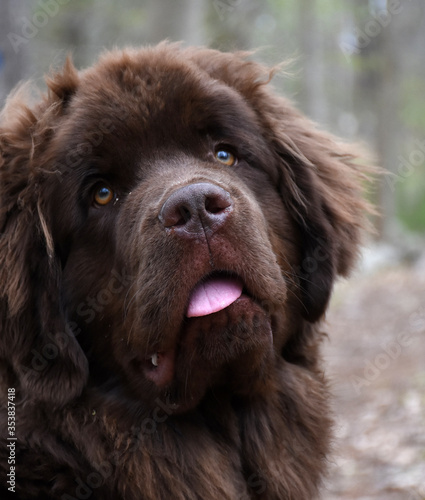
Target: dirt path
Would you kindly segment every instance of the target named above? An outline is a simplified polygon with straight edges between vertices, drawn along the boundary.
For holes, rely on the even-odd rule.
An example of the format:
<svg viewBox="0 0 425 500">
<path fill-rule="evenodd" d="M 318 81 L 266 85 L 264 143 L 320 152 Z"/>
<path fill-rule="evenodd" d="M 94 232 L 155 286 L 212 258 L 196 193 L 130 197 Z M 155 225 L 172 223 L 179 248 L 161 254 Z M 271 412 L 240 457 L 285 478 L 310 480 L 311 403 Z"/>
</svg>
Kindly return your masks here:
<svg viewBox="0 0 425 500">
<path fill-rule="evenodd" d="M 394 269 L 371 276 L 360 277 L 338 287 L 328 316 L 329 341 L 325 343 L 325 355 L 327 371 L 332 380 L 332 389 L 335 396 L 336 432 L 335 454 L 328 485 L 322 496 L 323 500 L 351 499 L 362 500 L 425 500 L 425 268 L 420 269 Z"/>
</svg>

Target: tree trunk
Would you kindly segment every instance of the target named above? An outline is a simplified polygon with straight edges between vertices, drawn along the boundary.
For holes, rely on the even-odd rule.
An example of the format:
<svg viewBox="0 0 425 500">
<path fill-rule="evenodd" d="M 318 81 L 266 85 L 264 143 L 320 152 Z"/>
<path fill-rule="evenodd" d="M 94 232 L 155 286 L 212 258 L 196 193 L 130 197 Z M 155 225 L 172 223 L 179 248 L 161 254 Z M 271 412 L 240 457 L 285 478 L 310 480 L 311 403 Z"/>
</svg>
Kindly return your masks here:
<svg viewBox="0 0 425 500">
<path fill-rule="evenodd" d="M 0 42 L 0 103 L 2 107 L 5 98 L 12 88 L 21 80 L 27 76 L 25 69 L 26 55 L 28 51 L 28 44 L 31 43 L 30 39 L 23 36 L 21 20 L 24 18 L 29 19 L 28 11 L 29 11 L 27 0 L 1 0 L 0 5 L 0 32 L 2 35 Z"/>
<path fill-rule="evenodd" d="M 326 101 L 324 93 L 324 76 L 323 72 L 325 67 L 321 33 L 320 18 L 317 6 L 317 0 L 298 0 L 298 29 L 299 45 L 301 52 L 301 61 L 302 67 L 299 99 L 304 112 L 311 118 L 319 122 L 324 123 L 326 119 Z"/>
<path fill-rule="evenodd" d="M 165 39 L 172 41 L 177 41 L 184 40 L 189 44 L 197 45 L 205 43 L 204 32 L 204 13 L 205 0 L 150 0 L 148 14 L 150 30 L 148 39 L 153 43 L 157 43 Z"/>
</svg>

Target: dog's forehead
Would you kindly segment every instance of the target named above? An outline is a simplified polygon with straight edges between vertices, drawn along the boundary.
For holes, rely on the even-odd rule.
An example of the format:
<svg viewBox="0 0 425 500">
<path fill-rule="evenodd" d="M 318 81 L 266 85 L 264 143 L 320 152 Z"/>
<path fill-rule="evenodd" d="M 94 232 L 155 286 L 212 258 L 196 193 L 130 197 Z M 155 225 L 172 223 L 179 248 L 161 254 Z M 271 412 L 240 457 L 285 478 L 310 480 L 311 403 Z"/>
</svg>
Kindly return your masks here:
<svg viewBox="0 0 425 500">
<path fill-rule="evenodd" d="M 195 128 L 211 127 L 213 123 L 225 123 L 238 121 L 241 123 L 256 122 L 255 111 L 250 107 L 245 98 L 238 90 L 210 74 L 187 58 L 182 57 L 165 60 L 157 54 L 137 58 L 131 58 L 122 56 L 118 59 L 106 60 L 98 67 L 83 74 L 80 86 L 75 97 L 76 112 L 85 114 L 90 118 L 82 121 L 88 124 L 108 117 L 113 118 L 116 124 L 122 124 L 131 131 L 144 132 L 157 129 L 171 130 L 175 133 L 183 130 L 188 127 Z"/>
</svg>

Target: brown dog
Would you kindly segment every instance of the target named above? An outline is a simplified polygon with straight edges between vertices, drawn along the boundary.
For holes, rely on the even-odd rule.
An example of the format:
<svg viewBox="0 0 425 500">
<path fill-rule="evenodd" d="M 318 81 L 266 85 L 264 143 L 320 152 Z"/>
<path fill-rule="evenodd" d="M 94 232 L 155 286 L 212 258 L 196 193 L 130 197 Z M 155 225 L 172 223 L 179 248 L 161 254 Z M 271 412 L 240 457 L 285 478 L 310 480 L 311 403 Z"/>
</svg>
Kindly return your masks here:
<svg viewBox="0 0 425 500">
<path fill-rule="evenodd" d="M 95 66 L 78 74 L 69 61 L 62 72 L 48 79 L 49 94 L 31 108 L 18 91 L 9 99 L 1 121 L 0 217 L 1 433 L 2 498 L 41 499 L 163 500 L 272 499 L 308 500 L 316 494 L 325 470 L 330 438 L 328 395 L 319 357 L 320 327 L 336 275 L 347 275 L 357 253 L 365 206 L 360 193 L 361 175 L 349 150 L 316 128 L 267 86 L 270 71 L 240 54 L 227 54 L 205 49 L 183 49 L 176 45 L 162 44 L 154 48 L 106 53 Z"/>
</svg>

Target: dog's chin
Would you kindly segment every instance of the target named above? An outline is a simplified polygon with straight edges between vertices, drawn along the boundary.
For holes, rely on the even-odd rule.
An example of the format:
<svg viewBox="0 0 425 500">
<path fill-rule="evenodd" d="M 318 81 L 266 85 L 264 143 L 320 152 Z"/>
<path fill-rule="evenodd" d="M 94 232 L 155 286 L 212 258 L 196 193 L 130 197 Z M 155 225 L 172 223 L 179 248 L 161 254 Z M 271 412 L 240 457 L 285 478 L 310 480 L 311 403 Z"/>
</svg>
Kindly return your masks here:
<svg viewBox="0 0 425 500">
<path fill-rule="evenodd" d="M 138 357 L 130 364 L 131 370 L 130 377 L 134 390 L 142 400 L 156 404 L 158 399 L 166 401 L 173 409 L 173 413 L 181 413 L 191 410 L 199 404 L 209 389 L 222 387 L 231 393 L 242 395 L 249 395 L 261 391 L 273 362 L 273 338 L 270 317 L 261 306 L 248 296 L 242 295 L 239 299 L 221 311 L 200 317 L 186 318 L 175 345 L 163 350 L 159 350 L 148 356 Z"/>
</svg>

